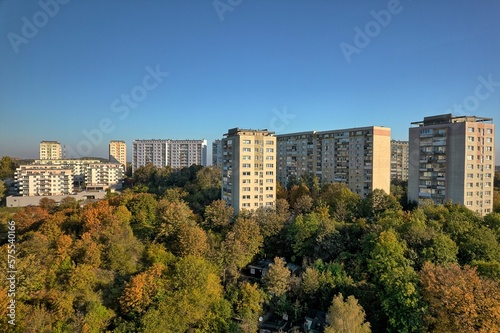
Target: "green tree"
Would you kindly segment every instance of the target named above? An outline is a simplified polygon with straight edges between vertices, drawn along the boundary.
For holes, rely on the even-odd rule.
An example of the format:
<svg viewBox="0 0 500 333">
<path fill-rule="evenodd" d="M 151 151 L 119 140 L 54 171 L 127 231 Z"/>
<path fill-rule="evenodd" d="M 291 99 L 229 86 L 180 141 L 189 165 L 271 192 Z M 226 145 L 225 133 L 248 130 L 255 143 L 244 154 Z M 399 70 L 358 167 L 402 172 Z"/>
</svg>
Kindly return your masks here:
<svg viewBox="0 0 500 333">
<path fill-rule="evenodd" d="M 205 208 L 205 225 L 209 228 L 213 230 L 220 231 L 227 230 L 229 227 L 234 213 L 234 209 L 228 205 L 226 201 L 222 200 L 216 200 L 211 203 Z"/>
<path fill-rule="evenodd" d="M 5 183 L 1 180 L 0 181 L 0 201 L 2 201 L 4 197 L 4 195 L 6 191 Z"/>
<path fill-rule="evenodd" d="M 360 196 L 350 191 L 346 184 L 340 183 L 330 183 L 323 186 L 321 190 L 320 199 L 330 207 L 330 214 L 336 221 L 345 222 L 351 221 L 358 213 L 359 207 L 361 200 Z"/>
<path fill-rule="evenodd" d="M 365 322 L 365 312 L 362 306 L 358 304 L 357 299 L 350 294 L 345 301 L 343 296 L 340 292 L 333 300 L 327 314 L 327 321 L 328 325 L 325 329 L 325 333 L 370 333 L 371 331 L 369 322 Z"/>
<path fill-rule="evenodd" d="M 404 256 L 405 250 L 405 244 L 398 241 L 395 231 L 389 230 L 381 233 L 368 260 L 368 269 L 372 273 L 375 280 L 381 288 L 379 297 L 381 301 L 383 309 L 388 318 L 389 324 L 388 328 L 390 332 L 420 332 L 422 325 L 421 321 L 422 311 L 421 297 L 417 288 L 418 278 L 409 260 Z"/>
<path fill-rule="evenodd" d="M 385 193 L 385 191 L 381 189 L 374 189 L 362 202 L 362 209 L 365 217 L 372 217 L 377 219 L 381 217 L 382 213 L 388 211 L 397 212 L 403 208 L 395 197 L 389 194 Z"/>
<path fill-rule="evenodd" d="M 9 178 L 13 179 L 17 166 L 17 165 L 11 157 L 7 156 L 3 156 L 0 160 L 0 180 Z"/>
<path fill-rule="evenodd" d="M 251 284 L 248 282 L 244 282 L 239 286 L 239 290 L 235 308 L 237 317 L 241 319 L 240 328 L 244 333 L 253 333 L 257 331 L 258 327 L 258 321 L 259 317 L 262 312 L 262 305 L 264 301 L 264 297 L 256 284 Z"/>
</svg>

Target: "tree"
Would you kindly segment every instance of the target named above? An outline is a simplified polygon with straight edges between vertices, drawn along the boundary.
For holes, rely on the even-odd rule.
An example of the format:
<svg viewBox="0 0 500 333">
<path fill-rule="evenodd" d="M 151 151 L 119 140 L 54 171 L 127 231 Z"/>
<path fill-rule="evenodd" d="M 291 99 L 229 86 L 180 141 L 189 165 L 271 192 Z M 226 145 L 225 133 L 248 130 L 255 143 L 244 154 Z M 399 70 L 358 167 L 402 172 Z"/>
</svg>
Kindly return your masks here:
<svg viewBox="0 0 500 333">
<path fill-rule="evenodd" d="M 44 209 L 48 212 L 50 213 L 54 211 L 57 205 L 55 200 L 45 197 L 43 197 L 39 202 L 39 206 Z"/>
<path fill-rule="evenodd" d="M 389 320 L 389 332 L 421 332 L 421 320 L 422 310 L 421 297 L 418 291 L 417 286 L 418 278 L 409 260 L 404 256 L 405 250 L 405 245 L 398 240 L 395 231 L 389 230 L 381 233 L 368 260 L 368 268 L 381 288 L 379 297 L 381 301 L 383 309 Z"/>
<path fill-rule="evenodd" d="M 16 172 L 17 165 L 11 157 L 7 156 L 3 156 L 0 160 L 0 180 L 10 178 L 14 178 L 15 170 Z"/>
<path fill-rule="evenodd" d="M 226 201 L 222 200 L 216 200 L 211 203 L 205 208 L 205 225 L 209 228 L 218 231 L 226 230 L 229 226 L 234 213 L 234 209 L 228 205 Z"/>
<path fill-rule="evenodd" d="M 289 289 L 291 272 L 286 266 L 286 262 L 283 258 L 275 257 L 273 263 L 269 264 L 269 269 L 267 273 L 264 277 L 264 283 L 266 291 L 272 295 L 278 297 L 286 293 Z"/>
<path fill-rule="evenodd" d="M 200 227 L 196 225 L 185 224 L 181 224 L 177 232 L 177 240 L 175 250 L 179 256 L 185 256 L 189 255 L 200 256 L 200 257 L 204 255 L 208 249 L 207 236 L 204 230 Z"/>
<path fill-rule="evenodd" d="M 327 315 L 327 321 L 328 325 L 325 329 L 325 333 L 370 333 L 371 331 L 369 322 L 365 322 L 365 312 L 361 305 L 359 305 L 357 299 L 351 295 L 344 301 L 344 296 L 340 293 L 335 297 L 333 299 L 332 304 L 329 309 Z"/>
<path fill-rule="evenodd" d="M 340 183 L 331 183 L 323 186 L 320 196 L 321 201 L 328 205 L 330 208 L 330 215 L 336 220 L 342 222 L 347 222 L 352 220 L 356 216 L 359 209 L 359 204 L 361 200 L 360 196 L 354 193 L 348 188 L 346 184 Z"/>
<path fill-rule="evenodd" d="M 362 209 L 365 217 L 372 217 L 378 219 L 383 213 L 387 211 L 391 211 L 395 212 L 399 211 L 403 208 L 395 197 L 389 194 L 385 193 L 385 191 L 381 189 L 374 189 L 362 202 Z"/>
<path fill-rule="evenodd" d="M 240 285 L 236 305 L 236 314 L 241 320 L 240 327 L 243 332 L 248 333 L 252 333 L 257 332 L 259 315 L 262 311 L 262 305 L 264 301 L 264 298 L 257 285 L 244 282 Z"/>
<path fill-rule="evenodd" d="M 1 180 L 0 181 L 0 201 L 2 201 L 4 197 L 4 195 L 6 191 L 5 183 Z"/>
<path fill-rule="evenodd" d="M 478 276 L 475 269 L 468 266 L 462 268 L 456 264 L 442 266 L 426 263 L 420 273 L 420 281 L 423 287 L 422 294 L 424 299 L 428 304 L 428 309 L 424 317 L 427 330 L 434 332 L 500 332 L 500 287 L 498 283 Z"/>
</svg>

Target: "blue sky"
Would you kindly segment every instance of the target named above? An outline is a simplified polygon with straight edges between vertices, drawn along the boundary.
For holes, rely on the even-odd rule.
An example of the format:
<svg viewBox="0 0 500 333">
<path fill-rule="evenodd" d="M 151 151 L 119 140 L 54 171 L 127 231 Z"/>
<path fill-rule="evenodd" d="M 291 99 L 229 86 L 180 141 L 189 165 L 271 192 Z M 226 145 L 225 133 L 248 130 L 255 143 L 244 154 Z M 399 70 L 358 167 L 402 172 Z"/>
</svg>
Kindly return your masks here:
<svg viewBox="0 0 500 333">
<path fill-rule="evenodd" d="M 448 113 L 498 118 L 500 107 L 500 1 L 420 1 L 234 0 L 198 1 L 51 0 L 33 1 L 0 0 L 0 155 L 37 158 L 39 141 L 56 140 L 66 145 L 68 151 L 106 158 L 110 139 L 125 140 L 130 148 L 133 139 L 206 139 L 210 142 L 234 127 L 268 129 L 283 133 L 312 130 L 325 130 L 377 125 L 391 127 L 393 139 L 407 140 L 410 122 L 422 120 L 424 116 Z"/>
</svg>

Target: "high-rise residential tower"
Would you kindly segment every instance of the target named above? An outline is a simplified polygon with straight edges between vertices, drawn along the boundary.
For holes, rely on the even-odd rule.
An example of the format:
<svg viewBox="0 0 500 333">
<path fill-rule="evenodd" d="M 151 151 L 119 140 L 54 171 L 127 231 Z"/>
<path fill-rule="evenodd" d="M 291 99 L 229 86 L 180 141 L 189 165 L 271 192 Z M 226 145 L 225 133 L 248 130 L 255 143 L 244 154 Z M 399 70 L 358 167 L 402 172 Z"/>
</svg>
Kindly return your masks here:
<svg viewBox="0 0 500 333">
<path fill-rule="evenodd" d="M 470 209 L 482 215 L 486 215 L 492 211 L 493 201 L 493 186 L 495 159 L 494 136 L 494 124 L 491 118 L 471 116 L 454 116 L 449 114 L 425 117 L 423 121 L 413 122 L 414 127 L 409 128 L 409 150 L 410 156 L 408 190 L 408 197 L 410 201 L 422 202 L 425 198 L 439 204 L 449 201 L 463 204 Z"/>
<path fill-rule="evenodd" d="M 222 165 L 223 156 L 222 153 L 222 140 L 218 139 L 212 142 L 212 166 L 220 168 Z"/>
<path fill-rule="evenodd" d="M 276 139 L 274 132 L 270 132 L 266 130 L 257 130 L 234 128 L 227 131 L 222 140 L 222 152 L 223 156 L 222 167 L 222 199 L 226 201 L 229 205 L 233 207 L 236 213 L 243 209 L 250 210 L 256 209 L 260 207 L 269 207 L 275 205 L 276 195 Z"/>
<path fill-rule="evenodd" d="M 55 141 L 42 141 L 40 142 L 39 151 L 39 155 L 41 160 L 47 160 L 62 159 L 62 150 L 61 145 L 59 142 Z"/>
<path fill-rule="evenodd" d="M 324 131 L 319 132 L 313 131 L 277 135 L 278 179 L 282 186 L 287 186 L 288 182 L 299 178 L 303 175 L 316 176 L 321 184 L 340 182 L 346 184 L 352 192 L 364 197 L 376 189 L 381 189 L 388 193 L 390 192 L 390 128 L 377 126 Z"/>
<path fill-rule="evenodd" d="M 170 166 L 173 168 L 179 168 L 188 167 L 194 164 L 207 166 L 207 144 L 206 140 L 166 140 L 152 139 L 150 140 L 133 140 L 133 147 L 132 170 L 133 173 L 137 168 L 150 163 L 159 168 Z"/>
<path fill-rule="evenodd" d="M 409 156 L 409 145 L 408 141 L 391 140 L 391 180 L 397 180 L 408 181 Z"/>
<path fill-rule="evenodd" d="M 126 145 L 125 141 L 117 140 L 111 140 L 109 144 L 109 162 L 121 164 L 125 166 L 126 164 Z"/>
</svg>

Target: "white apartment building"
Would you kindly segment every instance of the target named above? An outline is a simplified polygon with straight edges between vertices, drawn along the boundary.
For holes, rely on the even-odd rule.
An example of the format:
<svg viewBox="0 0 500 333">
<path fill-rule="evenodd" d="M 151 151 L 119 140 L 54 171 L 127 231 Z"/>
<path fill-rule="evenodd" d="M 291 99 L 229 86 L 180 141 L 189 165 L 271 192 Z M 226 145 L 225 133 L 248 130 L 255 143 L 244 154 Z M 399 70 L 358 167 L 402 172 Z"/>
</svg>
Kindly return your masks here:
<svg viewBox="0 0 500 333">
<path fill-rule="evenodd" d="M 126 150 L 126 145 L 125 141 L 115 140 L 111 140 L 109 144 L 109 162 L 114 163 L 118 163 L 123 165 L 126 166 L 126 159 L 127 155 Z"/>
<path fill-rule="evenodd" d="M 427 199 L 439 204 L 449 201 L 463 204 L 470 209 L 482 215 L 486 215 L 492 211 L 493 203 L 495 156 L 495 128 L 491 118 L 487 118 L 472 116 L 454 116 L 449 114 L 425 117 L 423 121 L 413 122 L 409 132 L 409 151 L 410 155 L 408 189 L 408 197 L 409 201 L 421 202 Z"/>
<path fill-rule="evenodd" d="M 321 184 L 338 182 L 345 183 L 351 191 L 364 197 L 376 189 L 381 189 L 390 194 L 390 128 L 377 126 L 324 131 L 312 131 L 277 135 L 278 179 L 283 187 L 287 186 L 288 182 L 299 178 L 303 175 L 313 175 L 317 176 Z"/>
<path fill-rule="evenodd" d="M 133 140 L 132 173 L 139 167 L 144 166 L 150 163 L 159 168 L 170 166 L 174 168 L 179 168 L 188 167 L 194 164 L 207 166 L 207 144 L 206 140 L 174 140 L 153 139 L 149 140 Z"/>
<path fill-rule="evenodd" d="M 39 151 L 39 157 L 41 160 L 45 160 L 62 159 L 62 150 L 61 145 L 59 142 L 55 141 L 42 141 L 40 142 Z"/>
<path fill-rule="evenodd" d="M 408 180 L 409 160 L 409 141 L 391 140 L 391 180 L 401 180 L 406 181 Z"/>
<path fill-rule="evenodd" d="M 18 193 L 23 196 L 39 196 L 62 195 L 68 195 L 73 193 L 73 176 L 72 171 L 70 168 L 60 165 L 22 165 L 17 168 L 15 177 Z"/>
<path fill-rule="evenodd" d="M 266 130 L 257 130 L 233 128 L 229 129 L 222 140 L 222 199 L 226 201 L 229 205 L 233 207 L 236 213 L 243 209 L 248 210 L 252 210 L 262 207 L 269 207 L 275 205 L 276 195 L 276 139 L 274 132 L 270 132 Z"/>
<path fill-rule="evenodd" d="M 112 189 L 121 189 L 124 177 L 125 172 L 123 164 L 111 163 L 98 163 L 94 164 L 90 164 L 86 171 L 85 175 L 86 189 L 89 190 L 105 190 L 109 188 Z"/>
</svg>

